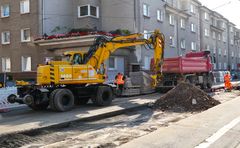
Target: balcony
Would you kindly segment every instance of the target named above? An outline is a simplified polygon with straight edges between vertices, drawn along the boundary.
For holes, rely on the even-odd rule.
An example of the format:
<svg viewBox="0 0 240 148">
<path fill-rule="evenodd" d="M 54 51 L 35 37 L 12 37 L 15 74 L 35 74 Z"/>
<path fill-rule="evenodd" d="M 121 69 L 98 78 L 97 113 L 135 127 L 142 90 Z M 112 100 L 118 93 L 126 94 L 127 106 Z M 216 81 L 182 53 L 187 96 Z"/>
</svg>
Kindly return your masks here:
<svg viewBox="0 0 240 148">
<path fill-rule="evenodd" d="M 179 15 L 180 15 L 181 17 L 188 18 L 192 16 L 188 13 L 188 10 L 182 10 L 175 7 L 171 5 L 170 6 L 167 2 L 167 4 L 165 4 L 165 7 L 166 11 L 174 14 Z"/>
<path fill-rule="evenodd" d="M 225 32 L 224 31 L 224 29 L 218 25 L 210 25 L 210 29 L 215 31 L 219 33 Z"/>
<path fill-rule="evenodd" d="M 240 39 L 240 32 L 236 32 L 235 36 L 234 34 L 234 39 L 235 41 L 239 41 Z"/>
</svg>

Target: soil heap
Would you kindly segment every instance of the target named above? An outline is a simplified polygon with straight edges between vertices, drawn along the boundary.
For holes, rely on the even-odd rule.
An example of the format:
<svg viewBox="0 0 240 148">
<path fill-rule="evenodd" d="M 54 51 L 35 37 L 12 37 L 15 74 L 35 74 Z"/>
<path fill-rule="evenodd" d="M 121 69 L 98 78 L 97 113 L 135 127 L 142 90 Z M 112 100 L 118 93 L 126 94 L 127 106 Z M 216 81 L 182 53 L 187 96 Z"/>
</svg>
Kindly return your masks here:
<svg viewBox="0 0 240 148">
<path fill-rule="evenodd" d="M 188 111 L 201 111 L 206 110 L 210 108 L 219 104 L 220 104 L 220 102 L 214 99 L 207 94 L 203 91 L 195 86 L 192 85 L 188 83 L 183 82 L 179 84 L 174 88 L 167 93 L 165 94 L 153 104 L 153 109 L 170 110 L 179 112 Z"/>
</svg>

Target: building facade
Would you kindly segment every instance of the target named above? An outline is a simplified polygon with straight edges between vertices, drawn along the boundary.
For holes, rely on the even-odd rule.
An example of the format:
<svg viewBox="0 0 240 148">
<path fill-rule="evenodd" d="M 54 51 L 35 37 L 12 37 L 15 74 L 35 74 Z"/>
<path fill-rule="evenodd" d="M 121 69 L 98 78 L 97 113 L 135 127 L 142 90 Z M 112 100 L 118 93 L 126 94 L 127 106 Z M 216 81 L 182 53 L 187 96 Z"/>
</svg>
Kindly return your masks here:
<svg viewBox="0 0 240 148">
<path fill-rule="evenodd" d="M 148 33 L 154 31 L 156 28 L 161 30 L 165 36 L 165 57 L 184 56 L 186 53 L 207 50 L 211 51 L 211 54 L 215 62 L 214 67 L 215 70 L 237 70 L 240 61 L 239 42 L 239 29 L 220 14 L 209 9 L 201 5 L 200 1 L 194 0 L 133 0 L 124 2 L 117 0 L 18 0 L 14 1 L 8 0 L 0 0 L 1 11 L 0 28 L 1 37 L 0 54 L 0 72 L 22 72 L 35 71 L 38 64 L 50 59 L 57 54 L 61 54 L 66 49 L 71 50 L 73 47 L 69 45 L 65 47 L 64 45 L 54 47 L 46 46 L 41 46 L 34 44 L 33 40 L 39 36 L 66 33 L 73 29 L 85 28 L 90 29 L 108 31 L 119 29 L 123 29 L 128 30 L 132 33 L 140 32 L 146 33 L 144 37 L 149 37 Z M 121 49 L 114 53 L 106 63 L 112 80 L 116 72 L 122 72 L 126 74 L 133 69 L 134 66 L 139 64 L 142 70 L 150 70 L 150 61 L 154 50 L 139 46 L 134 49 Z M 73 50 L 87 49 L 91 44 L 78 44 L 79 48 Z"/>
</svg>

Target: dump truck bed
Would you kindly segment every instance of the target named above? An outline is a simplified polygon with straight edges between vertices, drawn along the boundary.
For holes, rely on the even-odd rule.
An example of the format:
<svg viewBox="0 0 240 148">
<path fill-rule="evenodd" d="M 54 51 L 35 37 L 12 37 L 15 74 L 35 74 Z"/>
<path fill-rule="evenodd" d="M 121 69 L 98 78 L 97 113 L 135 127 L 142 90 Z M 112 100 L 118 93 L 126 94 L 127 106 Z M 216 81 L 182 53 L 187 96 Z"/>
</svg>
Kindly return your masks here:
<svg viewBox="0 0 240 148">
<path fill-rule="evenodd" d="M 179 73 L 183 74 L 188 73 L 193 73 L 208 72 L 210 66 L 208 64 L 210 63 L 206 60 L 208 59 L 198 57 L 194 58 L 184 57 L 178 57 L 174 58 L 168 58 L 164 59 L 163 69 L 163 73 Z"/>
</svg>

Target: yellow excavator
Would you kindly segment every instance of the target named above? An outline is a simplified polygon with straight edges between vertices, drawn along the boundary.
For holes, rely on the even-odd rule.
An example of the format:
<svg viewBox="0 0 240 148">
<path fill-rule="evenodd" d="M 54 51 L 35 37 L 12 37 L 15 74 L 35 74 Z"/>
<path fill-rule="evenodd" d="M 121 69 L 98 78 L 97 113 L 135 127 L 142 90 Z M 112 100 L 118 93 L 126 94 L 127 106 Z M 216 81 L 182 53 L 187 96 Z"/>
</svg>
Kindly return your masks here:
<svg viewBox="0 0 240 148">
<path fill-rule="evenodd" d="M 86 104 L 91 99 L 93 103 L 99 106 L 105 106 L 110 105 L 115 96 L 116 88 L 114 85 L 104 83 L 106 80 L 106 74 L 104 62 L 108 59 L 113 52 L 120 48 L 139 45 L 148 45 L 154 49 L 154 53 L 151 78 L 152 78 L 152 87 L 155 87 L 161 77 L 161 67 L 163 63 L 164 47 L 164 35 L 159 30 L 155 30 L 147 40 L 143 38 L 144 34 L 139 33 L 125 36 L 110 37 L 104 36 L 100 36 L 95 39 L 95 43 L 90 48 L 88 52 L 76 51 L 65 52 L 64 57 L 62 61 L 51 61 L 45 65 L 39 65 L 37 69 L 37 85 L 25 85 L 22 83 L 18 87 L 17 95 L 11 94 L 8 98 L 9 103 L 15 103 L 26 104 L 34 110 L 42 110 L 47 109 L 49 105 L 52 110 L 61 112 L 71 110 L 75 104 Z"/>
</svg>

